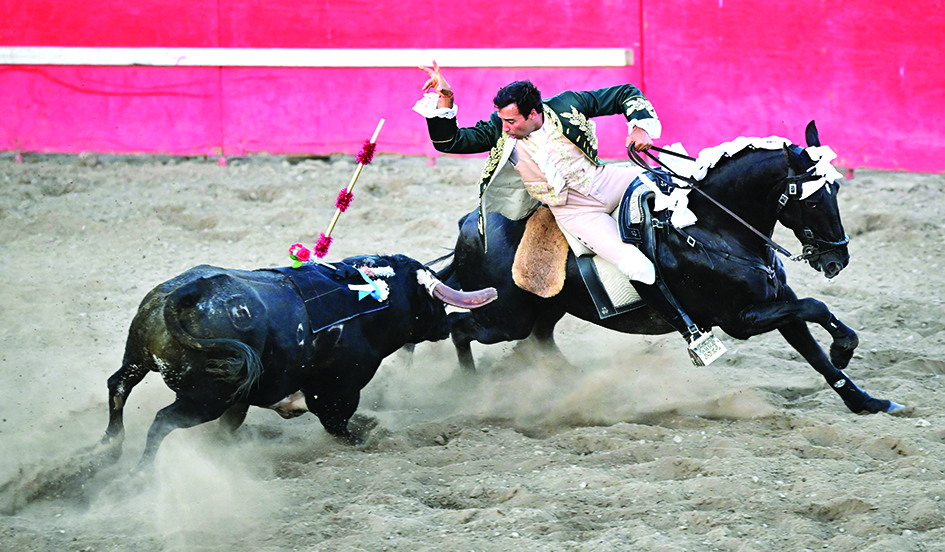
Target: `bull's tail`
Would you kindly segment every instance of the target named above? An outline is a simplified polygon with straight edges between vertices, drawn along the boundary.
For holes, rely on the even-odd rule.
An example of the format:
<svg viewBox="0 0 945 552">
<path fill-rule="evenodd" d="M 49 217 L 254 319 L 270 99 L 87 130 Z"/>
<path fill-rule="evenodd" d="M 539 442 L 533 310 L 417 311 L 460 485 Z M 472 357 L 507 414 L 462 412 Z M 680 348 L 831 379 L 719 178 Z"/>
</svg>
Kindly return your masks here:
<svg viewBox="0 0 945 552">
<path fill-rule="evenodd" d="M 226 382 L 238 385 L 233 398 L 240 399 L 246 397 L 262 376 L 263 370 L 262 362 L 257 352 L 251 347 L 238 339 L 224 338 L 198 338 L 186 331 L 181 324 L 182 311 L 195 306 L 205 292 L 208 280 L 203 277 L 178 287 L 167 296 L 164 307 L 164 320 L 168 333 L 183 346 L 192 350 L 206 352 L 217 357 L 207 362 L 208 373 Z"/>
</svg>

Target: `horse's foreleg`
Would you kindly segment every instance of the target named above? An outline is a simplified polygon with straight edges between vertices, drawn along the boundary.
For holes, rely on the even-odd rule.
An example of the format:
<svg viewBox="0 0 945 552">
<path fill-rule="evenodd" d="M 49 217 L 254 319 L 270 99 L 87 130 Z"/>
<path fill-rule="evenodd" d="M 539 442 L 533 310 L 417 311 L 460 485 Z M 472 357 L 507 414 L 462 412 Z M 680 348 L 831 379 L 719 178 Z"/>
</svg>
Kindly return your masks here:
<svg viewBox="0 0 945 552">
<path fill-rule="evenodd" d="M 552 354 L 561 355 L 554 339 L 554 330 L 556 325 L 565 314 L 564 310 L 549 312 L 542 312 L 536 319 L 529 337 L 538 345 L 543 352 Z"/>
<path fill-rule="evenodd" d="M 833 366 L 841 370 L 847 366 L 858 344 L 858 338 L 855 332 L 837 319 L 823 302 L 809 298 L 768 303 L 751 307 L 740 313 L 746 331 L 752 335 L 756 335 L 781 328 L 784 324 L 794 321 L 813 322 L 824 328 L 833 338 L 830 350 L 830 359 Z"/>
<path fill-rule="evenodd" d="M 895 403 L 888 400 L 874 398 L 860 388 L 841 370 L 837 369 L 829 360 L 823 350 L 810 333 L 806 323 L 798 321 L 785 324 L 777 329 L 791 346 L 796 350 L 819 372 L 852 412 L 862 413 L 894 412 L 903 408 Z"/>
<path fill-rule="evenodd" d="M 821 301 L 806 298 L 769 303 L 750 307 L 741 313 L 743 337 L 760 334 L 777 329 L 784 337 L 826 380 L 853 412 L 891 412 L 901 409 L 900 405 L 887 400 L 875 399 L 855 385 L 841 369 L 846 367 L 858 343 L 856 333 L 837 319 Z M 833 337 L 830 359 L 810 333 L 806 322 L 818 323 Z"/>
</svg>

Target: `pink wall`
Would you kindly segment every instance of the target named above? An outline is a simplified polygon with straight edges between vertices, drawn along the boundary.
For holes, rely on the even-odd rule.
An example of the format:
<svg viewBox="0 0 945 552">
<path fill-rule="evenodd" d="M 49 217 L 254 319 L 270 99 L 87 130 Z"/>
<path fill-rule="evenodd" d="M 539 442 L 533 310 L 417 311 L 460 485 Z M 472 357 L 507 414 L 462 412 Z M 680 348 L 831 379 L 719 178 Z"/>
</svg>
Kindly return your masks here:
<svg viewBox="0 0 945 552">
<path fill-rule="evenodd" d="M 945 8 L 936 0 L 894 4 L 891 0 L 853 0 L 843 3 L 808 0 L 782 4 L 749 0 L 686 1 L 675 3 L 629 0 L 595 2 L 531 1 L 501 12 L 482 0 L 446 6 L 422 1 L 368 2 L 363 0 L 265 3 L 231 0 L 176 2 L 149 0 L 0 1 L 0 46 L 194 47 L 259 48 L 444 48 L 609 47 L 633 50 L 635 65 L 623 68 L 559 69 L 444 69 L 457 93 L 461 124 L 472 124 L 489 114 L 494 90 L 513 79 L 529 77 L 548 95 L 570 88 L 584 90 L 628 81 L 642 87 L 654 103 L 664 123 L 663 143 L 681 141 L 691 152 L 742 135 L 781 135 L 801 142 L 806 121 L 817 119 L 823 139 L 839 153 L 841 166 L 945 172 L 945 55 L 939 45 L 945 33 Z M 0 150 L 73 153 L 83 151 L 226 155 L 254 153 L 356 153 L 382 116 L 386 121 L 378 151 L 433 155 L 423 119 L 410 110 L 425 76 L 415 68 L 307 68 L 42 66 L 0 65 Z M 602 156 L 621 159 L 624 128 L 618 118 L 599 119 Z"/>
<path fill-rule="evenodd" d="M 644 73 L 647 92 L 673 138 L 697 149 L 717 144 L 725 136 L 775 134 L 802 142 L 805 123 L 815 118 L 824 141 L 838 151 L 840 166 L 945 172 L 945 21 L 945 5 L 936 0 L 879 0 L 768 2 L 753 0 L 715 0 L 674 3 L 645 2 L 644 29 Z"/>
</svg>

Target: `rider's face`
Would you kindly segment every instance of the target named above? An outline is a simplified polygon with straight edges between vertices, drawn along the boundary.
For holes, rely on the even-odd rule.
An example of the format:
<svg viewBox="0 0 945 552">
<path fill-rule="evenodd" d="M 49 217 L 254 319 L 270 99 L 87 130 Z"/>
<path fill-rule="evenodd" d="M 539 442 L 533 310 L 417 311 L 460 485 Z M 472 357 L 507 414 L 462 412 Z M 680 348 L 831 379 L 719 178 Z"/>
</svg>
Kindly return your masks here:
<svg viewBox="0 0 945 552">
<path fill-rule="evenodd" d="M 520 139 L 527 137 L 530 133 L 536 130 L 542 126 L 542 121 L 535 109 L 532 110 L 528 118 L 524 117 L 519 111 L 517 104 L 513 103 L 497 110 L 497 112 L 503 124 L 503 131 L 513 138 Z"/>
</svg>

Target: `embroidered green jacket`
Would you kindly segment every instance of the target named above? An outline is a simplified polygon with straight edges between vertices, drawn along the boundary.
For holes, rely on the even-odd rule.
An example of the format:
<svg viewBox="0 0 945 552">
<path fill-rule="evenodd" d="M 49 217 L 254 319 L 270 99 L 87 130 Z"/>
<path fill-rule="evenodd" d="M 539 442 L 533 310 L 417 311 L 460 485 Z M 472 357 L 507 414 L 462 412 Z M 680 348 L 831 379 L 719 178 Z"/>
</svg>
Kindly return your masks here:
<svg viewBox="0 0 945 552">
<path fill-rule="evenodd" d="M 485 244 L 485 213 L 497 212 L 513 220 L 524 218 L 540 204 L 529 196 L 517 174 L 508 161 L 515 144 L 502 129 L 502 121 L 494 111 L 488 120 L 480 121 L 473 127 L 459 128 L 455 118 L 427 118 L 431 140 L 438 151 L 455 154 L 489 153 L 480 181 L 479 233 Z M 543 115 L 595 165 L 603 164 L 598 155 L 598 145 L 593 123 L 587 120 L 599 116 L 623 114 L 628 121 L 656 118 L 655 110 L 639 89 L 627 84 L 597 90 L 580 92 L 566 91 L 544 100 Z"/>
</svg>

